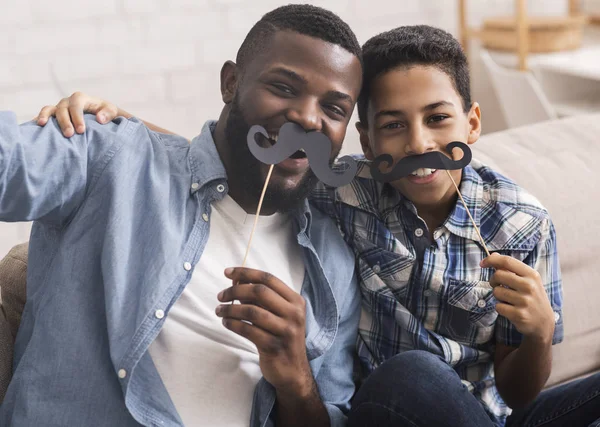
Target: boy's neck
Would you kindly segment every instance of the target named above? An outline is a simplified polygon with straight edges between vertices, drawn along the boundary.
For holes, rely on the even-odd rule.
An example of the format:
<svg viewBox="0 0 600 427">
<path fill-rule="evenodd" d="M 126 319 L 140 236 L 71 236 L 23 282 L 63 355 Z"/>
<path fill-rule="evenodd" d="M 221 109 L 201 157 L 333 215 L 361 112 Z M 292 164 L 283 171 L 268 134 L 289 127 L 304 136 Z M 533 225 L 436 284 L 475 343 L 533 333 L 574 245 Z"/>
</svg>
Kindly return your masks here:
<svg viewBox="0 0 600 427">
<path fill-rule="evenodd" d="M 434 231 L 442 225 L 443 225 L 455 206 L 457 198 L 457 194 L 448 194 L 449 197 L 432 205 L 422 205 L 414 204 L 415 207 L 420 218 L 424 220 L 428 228 L 430 241 L 433 241 L 433 237 Z"/>
</svg>

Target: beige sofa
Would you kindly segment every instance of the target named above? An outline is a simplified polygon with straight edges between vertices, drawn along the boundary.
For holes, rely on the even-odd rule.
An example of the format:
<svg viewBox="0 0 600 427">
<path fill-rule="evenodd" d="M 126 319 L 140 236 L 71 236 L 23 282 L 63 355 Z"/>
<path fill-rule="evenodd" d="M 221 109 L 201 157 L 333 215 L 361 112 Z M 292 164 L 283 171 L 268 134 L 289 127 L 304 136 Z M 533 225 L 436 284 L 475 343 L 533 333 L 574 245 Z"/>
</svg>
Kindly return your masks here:
<svg viewBox="0 0 600 427">
<path fill-rule="evenodd" d="M 534 125 L 484 136 L 474 147 L 474 156 L 503 172 L 536 195 L 550 211 L 556 225 L 563 277 L 565 338 L 563 343 L 555 347 L 553 372 L 547 386 L 552 386 L 600 370 L 600 284 L 597 279 L 600 256 L 600 142 L 600 114 L 596 114 Z M 0 313 L 0 401 L 4 392 L 3 387 L 9 378 L 12 355 L 12 341 L 21 308 L 26 254 L 26 247 L 22 246 L 15 249 L 0 265 L 0 287 L 2 298 L 2 309 Z"/>
</svg>

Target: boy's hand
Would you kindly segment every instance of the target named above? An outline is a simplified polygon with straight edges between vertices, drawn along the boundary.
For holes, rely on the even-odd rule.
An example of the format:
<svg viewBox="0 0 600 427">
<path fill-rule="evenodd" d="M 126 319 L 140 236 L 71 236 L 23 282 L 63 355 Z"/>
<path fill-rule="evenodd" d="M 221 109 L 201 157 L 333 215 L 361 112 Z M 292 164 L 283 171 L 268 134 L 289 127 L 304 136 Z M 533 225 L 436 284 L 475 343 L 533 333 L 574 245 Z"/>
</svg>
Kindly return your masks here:
<svg viewBox="0 0 600 427">
<path fill-rule="evenodd" d="M 69 98 L 64 98 L 55 106 L 47 106 L 43 107 L 37 117 L 34 118 L 38 125 L 43 126 L 47 123 L 50 117 L 55 116 L 62 131 L 64 136 L 69 138 L 73 136 L 75 131 L 80 134 L 85 133 L 84 113 L 91 113 L 96 114 L 97 121 L 102 124 L 109 122 L 119 115 L 121 115 L 117 106 L 101 99 L 92 97 L 80 92 L 75 92 Z"/>
<path fill-rule="evenodd" d="M 306 310 L 304 298 L 276 277 L 266 272 L 244 268 L 227 269 L 225 275 L 236 285 L 226 289 L 217 296 L 223 304 L 217 307 L 217 315 L 223 318 L 223 323 L 226 328 L 246 338 L 255 344 L 259 353 L 261 371 L 266 380 L 276 388 L 278 393 L 301 398 L 309 396 L 316 389 L 306 353 L 305 340 L 305 318 Z M 226 304 L 239 299 L 241 304 Z"/>
<path fill-rule="evenodd" d="M 481 266 L 485 268 L 492 268 L 496 270 L 489 283 L 494 287 L 494 295 L 498 301 L 496 308 L 497 312 L 508 319 L 520 333 L 527 337 L 547 342 L 552 340 L 555 323 L 553 310 L 538 272 L 529 266 L 518 260 L 511 257 L 498 254 L 493 254 L 481 261 Z"/>
</svg>

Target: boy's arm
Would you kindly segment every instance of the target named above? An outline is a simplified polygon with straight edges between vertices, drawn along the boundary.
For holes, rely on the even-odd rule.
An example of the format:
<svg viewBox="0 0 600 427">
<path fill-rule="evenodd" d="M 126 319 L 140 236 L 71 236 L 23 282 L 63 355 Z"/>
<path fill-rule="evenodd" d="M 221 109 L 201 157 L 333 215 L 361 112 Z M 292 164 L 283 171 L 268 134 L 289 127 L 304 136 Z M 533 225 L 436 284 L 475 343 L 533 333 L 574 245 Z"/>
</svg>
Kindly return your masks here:
<svg viewBox="0 0 600 427">
<path fill-rule="evenodd" d="M 483 261 L 482 266 L 497 269 L 490 282 L 494 289 L 494 295 L 498 301 L 496 308 L 499 314 L 496 336 L 495 367 L 496 385 L 501 396 L 511 408 L 523 407 L 535 399 L 544 386 L 551 372 L 552 358 L 552 345 L 561 341 L 563 337 L 562 320 L 560 314 L 562 302 L 562 293 L 559 261 L 556 247 L 555 230 L 549 218 L 543 225 L 542 238 L 532 253 L 522 262 L 510 257 L 494 254 Z"/>
<path fill-rule="evenodd" d="M 38 115 L 34 120 L 41 126 L 45 126 L 50 117 L 55 116 L 65 137 L 70 137 L 77 133 L 81 134 L 85 132 L 85 128 L 84 113 L 88 113 L 95 114 L 97 122 L 103 124 L 108 123 L 117 117 L 131 118 L 133 115 L 124 110 L 120 109 L 116 105 L 104 100 L 90 96 L 81 92 L 75 92 L 69 98 L 64 98 L 55 106 L 47 106 L 43 107 Z M 141 121 L 150 129 L 159 133 L 170 134 L 174 133 L 144 120 Z"/>
<path fill-rule="evenodd" d="M 0 220 L 9 222 L 39 220 L 57 223 L 61 223 L 72 213 L 82 200 L 85 192 L 88 168 L 88 150 L 87 135 L 77 135 L 70 139 L 65 138 L 54 121 L 42 128 L 31 122 L 22 125 L 18 124 L 15 114 L 11 112 L 0 112 Z"/>
</svg>

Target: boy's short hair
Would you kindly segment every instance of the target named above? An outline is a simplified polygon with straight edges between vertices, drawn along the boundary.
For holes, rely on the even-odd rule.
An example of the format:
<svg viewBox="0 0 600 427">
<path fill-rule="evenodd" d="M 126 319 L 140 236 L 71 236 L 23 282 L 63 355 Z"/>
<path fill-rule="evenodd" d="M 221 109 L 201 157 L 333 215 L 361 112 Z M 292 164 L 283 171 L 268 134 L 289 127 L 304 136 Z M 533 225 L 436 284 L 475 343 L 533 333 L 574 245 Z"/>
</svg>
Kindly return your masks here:
<svg viewBox="0 0 600 427">
<path fill-rule="evenodd" d="M 375 79 L 383 73 L 395 68 L 408 68 L 419 65 L 436 67 L 449 76 L 462 100 L 464 112 L 468 112 L 471 106 L 469 69 L 467 59 L 459 42 L 449 33 L 441 29 L 423 25 L 400 27 L 377 35 L 368 40 L 363 46 L 363 85 L 358 101 L 358 111 L 360 122 L 367 124 L 367 109 L 372 85 Z"/>
<path fill-rule="evenodd" d="M 236 63 L 242 70 L 251 59 L 268 49 L 269 42 L 272 36 L 278 31 L 284 30 L 296 32 L 300 34 L 313 37 L 340 46 L 357 57 L 362 64 L 362 50 L 356 36 L 347 23 L 331 11 L 318 7 L 306 4 L 291 4 L 276 8 L 263 16 L 250 30 L 238 51 L 236 59 Z"/>
</svg>

